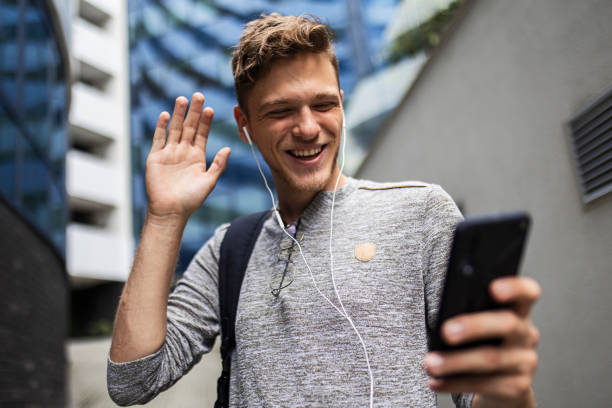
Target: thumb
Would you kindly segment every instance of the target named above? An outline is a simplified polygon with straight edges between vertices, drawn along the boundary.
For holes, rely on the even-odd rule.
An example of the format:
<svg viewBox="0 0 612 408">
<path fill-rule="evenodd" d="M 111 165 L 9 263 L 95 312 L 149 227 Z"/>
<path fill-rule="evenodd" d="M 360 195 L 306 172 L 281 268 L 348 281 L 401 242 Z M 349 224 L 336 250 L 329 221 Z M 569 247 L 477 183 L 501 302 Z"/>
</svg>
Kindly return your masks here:
<svg viewBox="0 0 612 408">
<path fill-rule="evenodd" d="M 221 174 L 225 171 L 227 163 L 228 158 L 231 152 L 230 147 L 224 147 L 216 154 L 214 159 L 206 172 L 208 176 L 212 177 L 215 183 L 216 183 Z"/>
</svg>

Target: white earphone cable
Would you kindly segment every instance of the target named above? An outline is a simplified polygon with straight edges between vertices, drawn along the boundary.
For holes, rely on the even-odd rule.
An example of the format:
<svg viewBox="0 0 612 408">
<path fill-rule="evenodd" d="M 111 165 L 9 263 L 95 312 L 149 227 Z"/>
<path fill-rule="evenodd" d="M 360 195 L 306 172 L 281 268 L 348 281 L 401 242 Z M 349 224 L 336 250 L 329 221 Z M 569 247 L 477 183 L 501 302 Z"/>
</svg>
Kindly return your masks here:
<svg viewBox="0 0 612 408">
<path fill-rule="evenodd" d="M 280 228 L 297 246 L 303 259 L 315 287 L 318 292 L 338 313 L 344 317 L 346 317 L 342 311 L 321 292 L 315 280 L 311 269 L 304 255 L 300 244 L 285 228 L 279 214 L 275 199 L 272 191 L 268 184 L 254 149 L 254 147 L 245 125 L 243 129 L 247 137 L 247 139 L 254 157 L 259 171 L 264 181 L 265 186 L 271 196 L 273 207 L 273 211 Z"/>
<path fill-rule="evenodd" d="M 338 177 L 337 177 L 332 197 L 332 202 L 330 214 L 330 237 L 329 241 L 330 261 L 330 269 L 333 287 L 337 298 L 342 310 L 343 314 L 348 321 L 358 337 L 363 349 L 369 375 L 370 379 L 370 408 L 373 408 L 373 400 L 374 380 L 373 375 L 365 342 L 346 310 L 339 294 L 335 280 L 334 271 L 333 242 L 333 218 L 335 203 L 335 197 L 339 182 L 341 178 L 345 162 L 346 132 L 346 122 L 344 114 L 344 110 L 342 110 L 342 140 L 342 161 Z"/>
<path fill-rule="evenodd" d="M 300 243 L 288 232 L 284 226 L 278 210 L 274 196 L 268 184 L 254 149 L 252 141 L 245 125 L 243 128 L 259 171 L 264 181 L 265 186 L 271 196 L 273 208 L 277 222 L 282 230 L 297 246 L 308 271 L 314 286 L 318 293 L 343 317 L 347 320 L 358 337 L 364 352 L 367 367 L 370 381 L 369 406 L 373 408 L 373 402 L 374 380 L 366 345 L 361 335 L 350 316 L 347 313 L 339 294 L 335 280 L 334 273 L 333 242 L 333 218 L 336 194 L 341 177 L 345 162 L 346 132 L 346 124 L 343 107 L 342 110 L 342 158 L 342 162 L 332 195 L 332 201 L 330 215 L 330 237 L 329 241 L 330 259 L 330 270 L 332 282 L 335 294 L 340 305 L 340 309 L 319 289 L 311 269 L 305 257 Z"/>
</svg>

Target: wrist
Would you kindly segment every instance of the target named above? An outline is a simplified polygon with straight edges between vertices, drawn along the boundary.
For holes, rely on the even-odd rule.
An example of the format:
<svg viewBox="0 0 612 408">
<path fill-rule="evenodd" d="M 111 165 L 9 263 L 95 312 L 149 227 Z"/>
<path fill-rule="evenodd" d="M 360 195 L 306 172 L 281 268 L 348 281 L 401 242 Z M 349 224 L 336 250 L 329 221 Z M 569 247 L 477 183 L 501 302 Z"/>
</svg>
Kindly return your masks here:
<svg viewBox="0 0 612 408">
<path fill-rule="evenodd" d="M 189 216 L 187 215 L 177 213 L 165 214 L 157 214 L 149 208 L 147 208 L 144 221 L 144 225 L 150 227 L 157 229 L 167 230 L 169 232 L 174 231 L 178 231 L 182 232 L 188 220 Z"/>
<path fill-rule="evenodd" d="M 510 399 L 493 397 L 476 393 L 473 398 L 472 403 L 472 408 L 486 408 L 490 407 L 501 408 L 535 408 L 537 404 L 533 390 L 531 388 L 526 394 L 515 399 Z"/>
</svg>

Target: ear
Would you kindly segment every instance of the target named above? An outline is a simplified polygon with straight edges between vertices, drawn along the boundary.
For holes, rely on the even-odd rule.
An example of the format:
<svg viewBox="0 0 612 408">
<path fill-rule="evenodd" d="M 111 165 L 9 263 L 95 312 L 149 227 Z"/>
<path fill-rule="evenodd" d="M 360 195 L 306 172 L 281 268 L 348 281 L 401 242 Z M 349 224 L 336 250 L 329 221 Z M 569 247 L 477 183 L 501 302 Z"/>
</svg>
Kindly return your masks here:
<svg viewBox="0 0 612 408">
<path fill-rule="evenodd" d="M 343 102 L 344 93 L 342 89 L 340 89 L 340 94 L 341 102 Z"/>
<path fill-rule="evenodd" d="M 248 143 L 246 136 L 243 131 L 243 127 L 248 125 L 248 121 L 246 115 L 238 105 L 235 105 L 233 110 L 234 116 L 238 129 L 239 136 L 242 141 Z"/>
</svg>

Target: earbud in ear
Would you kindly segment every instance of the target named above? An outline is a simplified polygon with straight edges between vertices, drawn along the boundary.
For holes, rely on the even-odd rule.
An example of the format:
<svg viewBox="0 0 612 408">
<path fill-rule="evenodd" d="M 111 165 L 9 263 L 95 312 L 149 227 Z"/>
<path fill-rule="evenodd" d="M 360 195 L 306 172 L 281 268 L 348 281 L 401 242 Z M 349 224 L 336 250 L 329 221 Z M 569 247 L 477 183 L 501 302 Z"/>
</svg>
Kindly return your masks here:
<svg viewBox="0 0 612 408">
<path fill-rule="evenodd" d="M 246 126 L 242 126 L 244 127 L 242 129 L 246 137 L 249 144 L 251 145 L 253 144 L 249 134 L 247 130 Z"/>
</svg>

